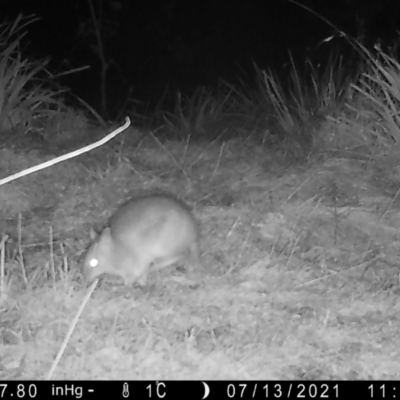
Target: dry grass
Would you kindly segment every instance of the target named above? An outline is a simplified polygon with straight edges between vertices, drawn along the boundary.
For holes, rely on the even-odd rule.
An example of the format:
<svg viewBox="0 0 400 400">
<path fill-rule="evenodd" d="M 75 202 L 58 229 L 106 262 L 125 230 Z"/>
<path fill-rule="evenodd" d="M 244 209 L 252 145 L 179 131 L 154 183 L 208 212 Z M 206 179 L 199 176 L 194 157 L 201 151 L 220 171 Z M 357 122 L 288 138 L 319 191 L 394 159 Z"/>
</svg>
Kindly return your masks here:
<svg viewBox="0 0 400 400">
<path fill-rule="evenodd" d="M 364 170 L 361 162 L 350 159 L 333 159 L 307 167 L 286 167 L 279 178 L 275 153 L 246 140 L 215 143 L 205 152 L 203 146 L 170 141 L 163 143 L 167 152 L 158 144 L 149 140 L 133 153 L 124 148 L 130 159 L 117 156 L 106 166 L 93 156 L 92 164 L 64 164 L 59 171 L 52 170 L 61 193 L 54 193 L 55 182 L 44 185 L 43 199 L 57 199 L 52 209 L 41 215 L 20 207 L 15 208 L 24 215 L 22 229 L 24 262 L 29 284 L 25 287 L 17 256 L 6 261 L 7 293 L 3 293 L 0 309 L 0 378 L 5 379 L 39 379 L 46 375 L 86 291 L 78 274 L 80 257 L 88 242 L 87 231 L 92 224 L 102 226 L 116 206 L 129 196 L 156 189 L 172 191 L 195 207 L 195 213 L 201 225 L 204 268 L 189 278 L 173 268 L 151 274 L 148 288 L 123 287 L 118 279 L 104 278 L 85 308 L 53 377 L 59 379 L 397 379 L 400 371 L 397 332 L 399 325 L 397 246 L 399 233 L 396 203 L 388 212 L 385 208 L 394 192 L 388 189 L 384 195 L 378 186 L 374 169 Z M 30 196 L 30 186 L 50 178 L 43 175 L 13 182 L 11 187 L 34 204 L 42 200 Z M 50 280 L 48 233 L 49 224 L 53 227 L 54 240 L 64 243 L 64 256 L 54 243 L 55 284 Z M 12 237 L 11 211 L 8 207 L 9 231 Z M 28 246 L 42 242 L 42 251 Z M 184 163 L 178 169 L 177 164 L 185 155 Z M 394 182 L 387 178 L 387 188 Z"/>
</svg>

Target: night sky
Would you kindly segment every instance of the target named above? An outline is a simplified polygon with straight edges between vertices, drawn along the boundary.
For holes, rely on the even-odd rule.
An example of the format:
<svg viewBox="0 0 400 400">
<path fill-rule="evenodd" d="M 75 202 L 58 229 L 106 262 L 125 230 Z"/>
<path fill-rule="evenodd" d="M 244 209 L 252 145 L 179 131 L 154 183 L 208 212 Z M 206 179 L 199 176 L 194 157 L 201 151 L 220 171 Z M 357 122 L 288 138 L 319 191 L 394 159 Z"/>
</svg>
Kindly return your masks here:
<svg viewBox="0 0 400 400">
<path fill-rule="evenodd" d="M 101 4 L 103 20 L 100 32 L 108 67 L 107 74 L 107 95 L 111 109 L 115 112 L 125 104 L 128 97 L 139 100 L 153 108 L 165 94 L 173 96 L 178 91 L 188 95 L 200 87 L 215 87 L 220 78 L 233 83 L 238 79 L 250 80 L 254 73 L 254 63 L 261 68 L 269 68 L 284 77 L 290 54 L 299 65 L 304 64 L 307 57 L 317 63 L 323 63 L 334 50 L 345 56 L 350 49 L 334 28 L 312 13 L 286 0 L 29 0 L 0 0 L 1 20 L 14 19 L 20 12 L 25 15 L 34 14 L 41 19 L 30 26 L 28 34 L 23 41 L 24 55 L 36 58 L 51 57 L 49 69 L 53 74 L 87 65 L 90 69 L 57 80 L 95 107 L 99 108 L 100 65 L 89 5 L 91 1 L 97 16 Z M 400 0 L 300 0 L 303 4 L 330 21 L 335 26 L 370 46 L 379 41 L 388 44 L 393 43 L 398 36 L 395 30 L 400 30 Z M 337 36 L 326 44 L 320 42 L 333 35 Z"/>
</svg>

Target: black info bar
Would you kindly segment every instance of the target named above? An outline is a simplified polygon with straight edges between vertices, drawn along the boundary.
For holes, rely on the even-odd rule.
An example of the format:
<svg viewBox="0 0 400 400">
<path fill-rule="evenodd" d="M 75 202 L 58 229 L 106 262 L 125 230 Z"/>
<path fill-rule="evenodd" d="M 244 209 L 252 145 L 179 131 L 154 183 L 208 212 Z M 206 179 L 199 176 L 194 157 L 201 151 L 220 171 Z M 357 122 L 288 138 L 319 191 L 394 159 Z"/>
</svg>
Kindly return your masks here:
<svg viewBox="0 0 400 400">
<path fill-rule="evenodd" d="M 182 398 L 191 400 L 258 399 L 346 399 L 357 398 L 365 400 L 371 399 L 400 399 L 400 381 L 161 381 L 113 381 L 0 381 L 0 400 L 5 399 L 46 399 L 50 398 L 67 399 L 97 399 L 101 398 L 112 399 L 161 399 L 165 400 Z"/>
</svg>

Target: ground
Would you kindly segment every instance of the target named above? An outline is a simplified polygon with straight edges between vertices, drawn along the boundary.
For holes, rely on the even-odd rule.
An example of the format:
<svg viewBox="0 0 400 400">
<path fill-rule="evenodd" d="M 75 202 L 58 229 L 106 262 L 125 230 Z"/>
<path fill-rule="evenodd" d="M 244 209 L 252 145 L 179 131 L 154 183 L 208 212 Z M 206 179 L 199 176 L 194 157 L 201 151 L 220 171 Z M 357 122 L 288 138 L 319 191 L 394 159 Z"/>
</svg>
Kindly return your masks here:
<svg viewBox="0 0 400 400">
<path fill-rule="evenodd" d="M 351 152 L 311 159 L 300 163 L 247 138 L 213 142 L 168 140 L 157 143 L 149 136 L 139 142 L 116 139 L 110 144 L 87 154 L 0 187 L 2 233 L 7 233 L 0 310 L 0 379 L 41 379 L 47 375 L 87 290 L 80 274 L 82 259 L 89 242 L 89 228 L 103 229 L 116 207 L 130 197 L 155 190 L 170 193 L 185 201 L 192 208 L 201 230 L 202 266 L 191 274 L 174 267 L 151 272 L 147 286 L 124 285 L 118 277 L 102 277 L 84 308 L 51 379 L 201 379 L 400 379 L 400 318 L 398 253 L 400 248 L 397 190 L 400 178 L 394 169 L 388 176 L 372 162 Z M 2 171 L 12 173 L 50 158 L 39 153 L 19 154 L 3 148 L 0 157 Z"/>
</svg>

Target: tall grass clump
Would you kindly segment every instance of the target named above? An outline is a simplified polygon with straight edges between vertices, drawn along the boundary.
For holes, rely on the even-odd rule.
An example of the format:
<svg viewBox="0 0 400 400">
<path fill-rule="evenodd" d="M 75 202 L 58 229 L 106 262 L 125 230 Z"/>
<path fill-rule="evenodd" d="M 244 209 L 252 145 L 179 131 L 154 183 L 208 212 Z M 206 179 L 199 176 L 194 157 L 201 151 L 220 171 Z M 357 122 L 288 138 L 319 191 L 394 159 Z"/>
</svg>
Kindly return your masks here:
<svg viewBox="0 0 400 400">
<path fill-rule="evenodd" d="M 354 92 L 354 96 L 349 104 L 349 108 L 353 113 L 354 118 L 348 118 L 347 123 L 360 135 L 363 142 L 368 145 L 385 149 L 389 149 L 400 142 L 400 65 L 396 58 L 394 51 L 385 52 L 379 46 L 375 46 L 374 51 L 370 51 L 363 47 L 362 50 L 367 61 L 364 69 L 359 80 L 352 85 Z"/>
<path fill-rule="evenodd" d="M 173 112 L 159 112 L 168 131 L 179 137 L 222 137 L 227 139 L 239 136 L 250 136 L 254 137 L 253 133 L 264 141 L 266 137 L 273 137 L 273 142 L 284 144 L 284 150 L 297 156 L 307 156 L 315 146 L 315 138 L 328 117 L 334 118 L 340 113 L 344 106 L 350 90 L 350 86 L 358 72 L 347 66 L 339 56 L 332 56 L 324 67 L 316 66 L 309 60 L 300 69 L 291 57 L 290 69 L 285 80 L 280 79 L 273 72 L 263 70 L 255 65 L 255 77 L 253 84 L 240 79 L 236 85 L 221 80 L 219 87 L 213 91 L 201 88 L 192 95 L 184 98 L 178 94 Z"/>
<path fill-rule="evenodd" d="M 188 135 L 199 136 L 210 136 L 211 122 L 220 121 L 224 115 L 224 111 L 229 100 L 229 96 L 224 97 L 216 95 L 204 88 L 199 88 L 190 96 L 183 98 L 179 92 L 177 95 L 173 112 L 165 114 L 165 122 L 171 127 L 173 127 L 177 134 L 184 137 Z"/>
<path fill-rule="evenodd" d="M 324 133 L 320 130 L 327 118 L 339 114 L 343 108 L 349 93 L 354 74 L 345 64 L 341 57 L 332 56 L 325 67 L 316 66 L 308 59 L 304 65 L 303 72 L 297 67 L 292 58 L 288 75 L 285 80 L 280 79 L 270 71 L 256 69 L 259 94 L 265 98 L 264 104 L 270 103 L 272 112 L 270 129 L 273 134 L 279 136 L 283 141 L 287 150 L 299 156 L 306 156 L 315 148 L 317 136 Z"/>
<path fill-rule="evenodd" d="M 59 92 L 45 88 L 42 78 L 50 75 L 46 71 L 47 60 L 33 61 L 23 57 L 21 50 L 21 41 L 27 33 L 26 28 L 38 19 L 32 16 L 25 17 L 21 15 L 14 21 L 10 21 L 0 24 L 0 130 L 6 131 L 12 128 L 23 126 L 28 130 L 33 127 L 35 119 L 52 116 L 60 106 L 57 96 Z"/>
<path fill-rule="evenodd" d="M 221 80 L 217 88 L 212 90 L 202 87 L 197 90 L 190 96 L 183 97 L 179 94 L 177 95 L 173 111 L 169 112 L 162 112 L 158 114 L 163 116 L 163 120 L 168 131 L 173 132 L 175 136 L 182 138 L 187 137 L 213 139 L 217 137 L 225 139 L 246 135 L 257 127 L 260 120 L 260 109 L 261 105 L 250 95 L 249 97 L 250 90 L 244 86 L 240 87 L 234 85 L 228 82 Z"/>
</svg>

